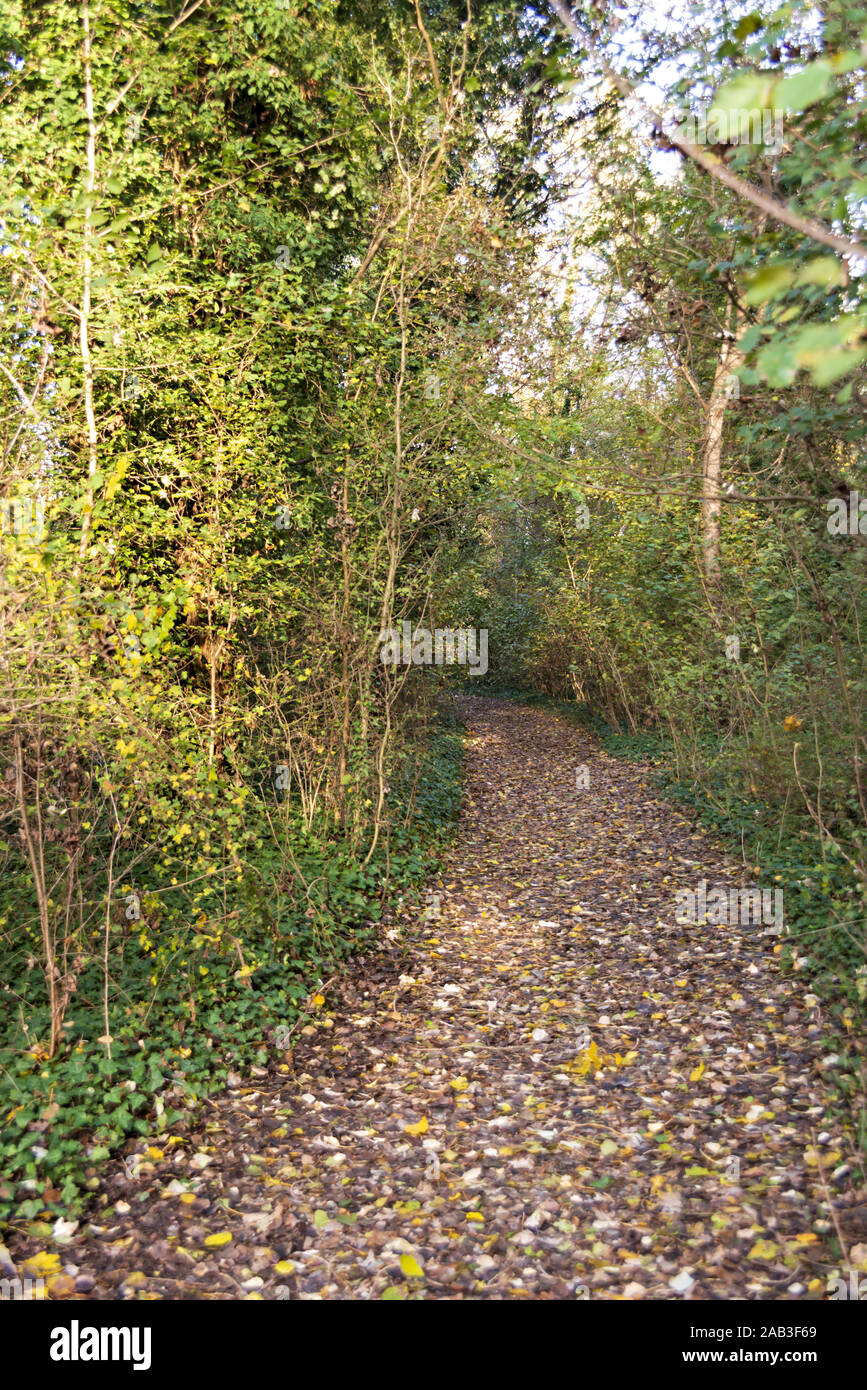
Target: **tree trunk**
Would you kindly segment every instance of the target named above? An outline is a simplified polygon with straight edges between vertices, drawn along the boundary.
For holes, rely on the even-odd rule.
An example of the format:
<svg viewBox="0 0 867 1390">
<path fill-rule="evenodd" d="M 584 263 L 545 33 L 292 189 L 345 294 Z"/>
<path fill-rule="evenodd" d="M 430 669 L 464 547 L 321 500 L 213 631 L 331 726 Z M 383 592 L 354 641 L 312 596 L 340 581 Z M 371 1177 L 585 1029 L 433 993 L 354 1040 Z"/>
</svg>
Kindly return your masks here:
<svg viewBox="0 0 867 1390">
<path fill-rule="evenodd" d="M 720 575 L 720 536 L 722 441 L 726 410 L 738 379 L 732 375 L 746 358 L 734 337 L 727 333 L 723 340 L 715 371 L 713 388 L 706 410 L 702 458 L 701 536 L 704 573 L 709 582 L 717 583 Z"/>
</svg>

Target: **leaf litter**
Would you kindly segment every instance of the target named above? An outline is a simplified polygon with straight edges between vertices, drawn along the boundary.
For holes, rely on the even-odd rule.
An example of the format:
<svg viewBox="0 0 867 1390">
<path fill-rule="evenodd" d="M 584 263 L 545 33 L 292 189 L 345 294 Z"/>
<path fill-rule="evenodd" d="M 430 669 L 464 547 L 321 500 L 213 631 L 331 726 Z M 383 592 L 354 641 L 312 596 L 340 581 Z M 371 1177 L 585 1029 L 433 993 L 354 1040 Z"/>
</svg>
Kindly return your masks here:
<svg viewBox="0 0 867 1390">
<path fill-rule="evenodd" d="M 192 1132 L 179 1123 L 111 1168 L 83 1221 L 63 1229 L 62 1254 L 47 1254 L 32 1236 L 4 1255 L 8 1267 L 51 1277 L 50 1297 L 78 1299 L 754 1299 L 825 1298 L 830 1278 L 867 1265 L 867 1208 L 848 1180 L 855 1158 L 852 1136 L 834 1110 L 815 999 L 781 965 L 780 941 L 757 926 L 676 923 L 674 893 L 702 879 L 738 885 L 738 871 L 712 841 L 651 792 L 648 768 L 613 759 L 591 737 L 551 712 L 478 697 L 460 701 L 469 730 L 466 792 L 459 831 L 436 886 L 439 917 L 410 914 L 334 985 L 285 1059 L 254 1072 L 207 1105 Z M 575 767 L 589 767 L 589 787 L 576 789 Z"/>
</svg>

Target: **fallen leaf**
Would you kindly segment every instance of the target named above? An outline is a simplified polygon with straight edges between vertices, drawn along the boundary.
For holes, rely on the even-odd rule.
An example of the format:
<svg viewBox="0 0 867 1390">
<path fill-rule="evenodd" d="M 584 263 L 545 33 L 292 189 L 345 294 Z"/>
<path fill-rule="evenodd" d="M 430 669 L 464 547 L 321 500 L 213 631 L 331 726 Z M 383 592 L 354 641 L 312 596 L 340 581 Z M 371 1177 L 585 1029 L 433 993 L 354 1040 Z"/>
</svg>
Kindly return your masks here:
<svg viewBox="0 0 867 1390">
<path fill-rule="evenodd" d="M 46 1287 L 51 1299 L 62 1299 L 70 1297 L 75 1293 L 76 1289 L 75 1279 L 71 1276 L 64 1274 L 58 1274 L 48 1279 Z"/>
<path fill-rule="evenodd" d="M 60 1256 L 53 1252 L 40 1252 L 27 1258 L 22 1267 L 25 1275 L 29 1277 L 44 1278 L 59 1273 L 61 1266 Z"/>
<path fill-rule="evenodd" d="M 774 1259 L 778 1253 L 779 1247 L 773 1242 L 763 1238 L 759 1238 L 755 1243 L 748 1253 L 748 1258 L 752 1259 L 769 1260 Z"/>
</svg>

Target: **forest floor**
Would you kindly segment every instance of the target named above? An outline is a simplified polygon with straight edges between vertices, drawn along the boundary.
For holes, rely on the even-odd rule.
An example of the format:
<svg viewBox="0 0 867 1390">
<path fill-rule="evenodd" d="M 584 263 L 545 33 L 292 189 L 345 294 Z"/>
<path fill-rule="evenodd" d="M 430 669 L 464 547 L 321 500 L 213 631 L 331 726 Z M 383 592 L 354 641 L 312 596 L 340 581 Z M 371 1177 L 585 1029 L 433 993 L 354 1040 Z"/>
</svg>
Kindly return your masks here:
<svg viewBox="0 0 867 1390">
<path fill-rule="evenodd" d="M 797 975 L 781 971 L 780 939 L 759 926 L 675 924 L 676 889 L 745 882 L 744 871 L 651 790 L 650 769 L 607 756 L 595 739 L 551 711 L 469 696 L 459 704 L 469 729 L 466 795 L 458 835 L 442 867 L 438 917 L 386 932 L 382 948 L 349 966 L 287 1058 L 208 1102 L 193 1133 L 179 1124 L 103 1170 L 106 1180 L 51 1276 L 52 1297 L 272 1299 L 826 1298 L 828 1278 L 844 1266 L 831 1241 L 858 1263 L 867 1253 L 867 1207 L 848 1183 L 853 1141 L 834 1110 L 819 1005 Z M 589 768 L 589 786 L 576 787 L 577 766 Z M 21 1270 L 33 1244 L 13 1251 Z"/>
</svg>

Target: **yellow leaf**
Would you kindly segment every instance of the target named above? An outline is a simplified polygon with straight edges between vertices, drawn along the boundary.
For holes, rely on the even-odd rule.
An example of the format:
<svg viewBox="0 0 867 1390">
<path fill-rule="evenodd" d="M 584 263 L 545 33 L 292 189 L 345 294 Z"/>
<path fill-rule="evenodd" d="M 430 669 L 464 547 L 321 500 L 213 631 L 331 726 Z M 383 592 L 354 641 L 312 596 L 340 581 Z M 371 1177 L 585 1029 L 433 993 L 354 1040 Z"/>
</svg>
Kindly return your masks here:
<svg viewBox="0 0 867 1390">
<path fill-rule="evenodd" d="M 483 1214 L 474 1211 L 466 1212 L 466 1220 L 474 1222 L 484 1222 L 484 1218 Z"/>
<path fill-rule="evenodd" d="M 795 1238 L 796 1242 L 802 1245 L 814 1243 L 818 1241 L 818 1235 L 813 1232 L 799 1233 Z"/>
<path fill-rule="evenodd" d="M 778 1254 L 778 1246 L 774 1243 L 768 1240 L 760 1238 L 755 1243 L 750 1251 L 747 1258 L 768 1260 L 772 1259 Z"/>
<path fill-rule="evenodd" d="M 147 1148 L 146 1153 L 148 1158 L 154 1161 L 158 1161 L 164 1158 L 164 1150 L 152 1146 Z"/>
<path fill-rule="evenodd" d="M 61 1266 L 60 1257 L 57 1253 L 39 1252 L 26 1260 L 23 1266 L 24 1274 L 29 1277 L 47 1277 L 59 1273 Z"/>
<path fill-rule="evenodd" d="M 463 1076 L 460 1076 L 450 1082 L 450 1086 L 457 1092 L 463 1092 L 467 1090 L 469 1084 L 467 1078 Z"/>
<path fill-rule="evenodd" d="M 317 994 L 313 996 L 311 1003 L 313 1008 L 321 1008 L 325 1001 L 324 996 L 320 994 Z"/>
<path fill-rule="evenodd" d="M 422 1117 L 417 1123 L 404 1126 L 405 1132 L 413 1136 L 418 1136 L 427 1132 L 428 1128 L 428 1122 L 426 1117 Z"/>
<path fill-rule="evenodd" d="M 221 1232 L 209 1236 L 205 1238 L 204 1245 L 211 1247 L 221 1247 L 226 1245 L 232 1241 L 233 1237 L 230 1232 Z"/>
<path fill-rule="evenodd" d="M 291 1261 L 287 1260 L 283 1260 L 274 1265 L 274 1271 L 279 1275 L 289 1275 L 293 1273 L 295 1269 L 295 1264 Z"/>
<path fill-rule="evenodd" d="M 810 1167 L 817 1167 L 822 1163 L 822 1159 L 816 1149 L 811 1146 L 805 1150 L 805 1163 Z M 840 1153 L 832 1150 L 827 1150 L 823 1156 L 825 1164 L 832 1166 L 840 1160 Z"/>
<path fill-rule="evenodd" d="M 416 1278 L 424 1278 L 424 1272 L 422 1268 L 415 1258 L 403 1253 L 400 1257 L 400 1267 L 405 1276 Z"/>
<path fill-rule="evenodd" d="M 696 1082 L 704 1075 L 705 1067 L 703 1060 L 690 1074 L 689 1078 L 690 1082 Z"/>
<path fill-rule="evenodd" d="M 578 1053 L 574 1069 L 581 1076 L 588 1074 L 591 1069 L 595 1071 L 599 1066 L 599 1058 L 598 1049 L 595 1041 L 592 1041 L 589 1047 Z"/>
<path fill-rule="evenodd" d="M 71 1297 L 76 1291 L 75 1279 L 68 1275 L 60 1274 L 47 1279 L 47 1289 L 52 1299 L 61 1299 Z"/>
</svg>

